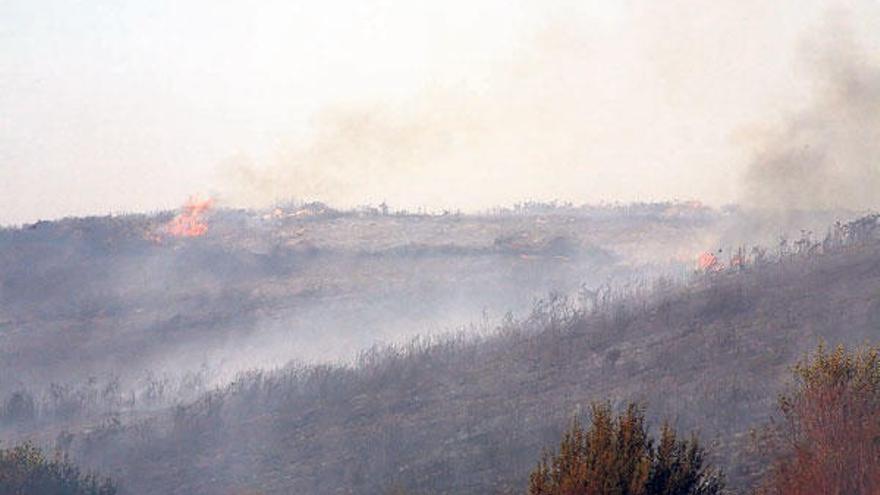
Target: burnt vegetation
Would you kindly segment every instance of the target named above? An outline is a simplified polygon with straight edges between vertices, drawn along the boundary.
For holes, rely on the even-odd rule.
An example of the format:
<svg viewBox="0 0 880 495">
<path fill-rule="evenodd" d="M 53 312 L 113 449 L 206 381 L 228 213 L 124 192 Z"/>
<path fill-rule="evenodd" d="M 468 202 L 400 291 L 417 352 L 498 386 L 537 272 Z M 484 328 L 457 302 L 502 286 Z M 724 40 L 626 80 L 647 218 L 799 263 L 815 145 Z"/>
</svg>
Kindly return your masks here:
<svg viewBox="0 0 880 495">
<path fill-rule="evenodd" d="M 281 207 L 268 212 L 220 210 L 203 213 L 208 232 L 196 237 L 170 237 L 165 230 L 174 217 L 171 213 L 66 219 L 0 230 L 0 375 L 0 394 L 22 386 L 46 388 L 53 382 L 66 384 L 95 377 L 105 381 L 115 374 L 126 385 L 140 379 L 145 371 L 165 366 L 196 371 L 201 364 L 238 360 L 241 347 L 276 348 L 272 366 L 292 359 L 326 361 L 353 358 L 356 352 L 379 341 L 401 341 L 427 330 L 455 327 L 488 309 L 496 315 L 528 306 L 535 296 L 554 290 L 573 292 L 583 282 L 595 287 L 610 278 L 621 279 L 664 269 L 649 264 L 667 258 L 665 250 L 635 264 L 628 262 L 632 250 L 647 253 L 667 244 L 691 242 L 718 215 L 708 210 L 692 211 L 674 204 L 589 209 L 548 205 L 526 205 L 481 215 L 423 214 L 374 210 L 338 211 L 316 203 Z M 654 239 L 649 247 L 633 233 L 637 231 Z M 248 360 L 264 365 L 267 359 L 255 352 Z"/>
<path fill-rule="evenodd" d="M 765 423 L 778 407 L 774 399 L 788 382 L 790 366 L 820 339 L 853 346 L 875 338 L 880 318 L 880 248 L 877 215 L 834 226 L 819 239 L 805 231 L 793 241 L 785 237 L 768 249 L 742 247 L 724 261 L 724 269 L 708 270 L 687 281 L 666 278 L 614 286 L 599 284 L 545 297 L 534 304 L 532 312 L 485 328 L 437 337 L 416 337 L 405 344 L 375 345 L 348 364 L 289 364 L 279 369 L 243 372 L 217 388 L 209 370 L 188 378 L 98 379 L 77 384 L 9 387 L 3 400 L 2 420 L 16 437 L 30 432 L 88 467 L 99 468 L 123 482 L 122 493 L 377 493 L 522 493 L 532 483 L 532 494 L 593 493 L 719 493 L 720 484 L 706 466 L 723 468 L 730 491 L 760 486 L 774 493 L 808 493 L 787 488 L 804 473 L 825 473 L 821 458 L 802 453 L 815 432 L 794 430 L 816 397 L 850 405 L 848 389 L 863 391 L 872 383 L 873 355 L 823 354 L 799 367 L 800 386 L 783 400 L 777 429 L 764 430 L 767 452 L 755 454 L 752 429 Z M 564 491 L 561 474 L 573 459 L 590 472 L 598 467 L 584 460 L 599 429 L 641 437 L 636 450 L 605 452 L 619 465 L 635 466 L 630 471 L 606 473 L 620 491 Z M 516 245 L 517 235 L 490 242 L 491 249 L 517 249 L 515 257 L 534 255 Z M 573 418 L 606 398 L 608 403 L 592 410 L 588 429 L 568 428 Z M 547 257 L 565 256 L 573 247 L 546 235 Z M 814 397 L 810 384 L 827 382 L 839 387 Z M 560 445 L 561 450 L 534 469 L 546 448 Z M 696 431 L 701 441 L 679 438 L 673 431 Z M 689 488 L 663 490 L 675 478 Z M 873 401 L 854 400 L 864 413 Z M 649 406 L 644 410 L 626 407 L 633 402 Z"/>
</svg>

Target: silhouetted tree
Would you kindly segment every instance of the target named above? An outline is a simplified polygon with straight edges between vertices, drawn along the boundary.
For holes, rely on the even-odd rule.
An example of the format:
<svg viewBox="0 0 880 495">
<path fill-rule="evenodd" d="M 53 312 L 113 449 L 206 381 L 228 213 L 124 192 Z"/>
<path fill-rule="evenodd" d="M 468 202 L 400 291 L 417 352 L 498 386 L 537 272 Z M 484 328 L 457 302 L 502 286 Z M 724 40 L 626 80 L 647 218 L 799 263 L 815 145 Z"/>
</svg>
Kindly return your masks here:
<svg viewBox="0 0 880 495">
<path fill-rule="evenodd" d="M 677 438 L 676 432 L 666 423 L 662 428 L 657 446 L 647 432 L 643 410 L 632 403 L 622 414 L 615 417 L 609 404 L 593 404 L 590 427 L 584 430 L 576 420 L 563 438 L 557 454 L 545 456 L 530 476 L 529 495 L 712 495 L 720 493 L 723 487 L 723 477 L 706 464 L 704 451 L 694 436 L 685 441 Z"/>
</svg>

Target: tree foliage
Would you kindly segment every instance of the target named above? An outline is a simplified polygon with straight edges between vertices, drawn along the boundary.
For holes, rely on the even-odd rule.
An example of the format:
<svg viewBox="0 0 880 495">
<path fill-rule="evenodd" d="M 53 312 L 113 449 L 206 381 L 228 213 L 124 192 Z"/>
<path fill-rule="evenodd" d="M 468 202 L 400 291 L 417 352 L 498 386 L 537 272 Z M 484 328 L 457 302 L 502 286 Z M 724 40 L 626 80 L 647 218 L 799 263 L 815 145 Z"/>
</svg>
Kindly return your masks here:
<svg viewBox="0 0 880 495">
<path fill-rule="evenodd" d="M 707 465 L 704 451 L 695 437 L 684 440 L 678 438 L 676 432 L 666 423 L 661 429 L 659 441 L 655 442 L 648 433 L 643 410 L 632 403 L 622 414 L 615 417 L 609 404 L 593 404 L 590 426 L 585 430 L 576 420 L 562 440 L 557 454 L 545 456 L 530 476 L 529 495 L 712 495 L 720 493 L 723 487 L 722 475 Z"/>
<path fill-rule="evenodd" d="M 117 491 L 116 485 L 109 479 L 82 473 L 80 469 L 62 457 L 47 459 L 40 449 L 26 443 L 7 449 L 0 449 L 0 494 L 7 495 L 115 495 Z"/>
<path fill-rule="evenodd" d="M 816 352 L 800 361 L 794 368 L 795 382 L 791 392 L 780 397 L 778 407 L 780 419 L 772 425 L 765 440 L 776 460 L 769 472 L 762 487 L 764 494 L 793 495 L 821 493 L 831 495 L 852 495 L 880 493 L 880 347 L 867 347 L 851 352 L 841 346 L 830 352 L 821 344 Z"/>
</svg>

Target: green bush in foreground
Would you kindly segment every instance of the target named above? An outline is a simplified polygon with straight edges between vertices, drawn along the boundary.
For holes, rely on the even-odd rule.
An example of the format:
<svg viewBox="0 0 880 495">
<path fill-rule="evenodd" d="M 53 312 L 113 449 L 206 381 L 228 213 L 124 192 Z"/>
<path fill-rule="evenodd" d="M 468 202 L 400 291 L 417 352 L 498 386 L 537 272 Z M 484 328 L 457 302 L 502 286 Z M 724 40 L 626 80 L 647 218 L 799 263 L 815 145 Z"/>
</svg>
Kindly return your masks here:
<svg viewBox="0 0 880 495">
<path fill-rule="evenodd" d="M 7 449 L 0 449 L 0 495 L 114 495 L 118 492 L 115 485 L 110 479 L 100 478 L 93 474 L 83 474 L 80 469 L 63 458 L 47 459 L 40 449 L 27 443 Z"/>
<path fill-rule="evenodd" d="M 723 486 L 722 476 L 706 465 L 704 451 L 695 438 L 680 440 L 670 426 L 664 425 L 657 445 L 647 432 L 643 409 L 631 404 L 625 412 L 615 417 L 609 404 L 593 404 L 590 427 L 585 430 L 576 421 L 563 438 L 558 453 L 545 457 L 530 476 L 529 495 L 713 495 L 721 493 Z"/>
</svg>

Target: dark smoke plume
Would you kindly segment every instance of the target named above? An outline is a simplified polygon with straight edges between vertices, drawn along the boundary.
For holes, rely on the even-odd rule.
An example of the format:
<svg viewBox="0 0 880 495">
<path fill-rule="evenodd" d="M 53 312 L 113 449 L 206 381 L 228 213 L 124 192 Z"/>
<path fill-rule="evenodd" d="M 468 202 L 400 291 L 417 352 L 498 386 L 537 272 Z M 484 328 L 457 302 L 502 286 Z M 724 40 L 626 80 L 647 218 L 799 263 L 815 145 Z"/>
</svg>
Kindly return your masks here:
<svg viewBox="0 0 880 495">
<path fill-rule="evenodd" d="M 777 211 L 850 209 L 855 210 L 876 209 L 880 203 L 880 76 L 880 68 L 875 57 L 855 40 L 845 18 L 837 17 L 822 30 L 817 38 L 804 46 L 810 70 L 815 76 L 815 94 L 802 110 L 788 116 L 779 130 L 765 137 L 755 151 L 755 155 L 746 172 L 746 203 L 759 208 Z"/>
</svg>

